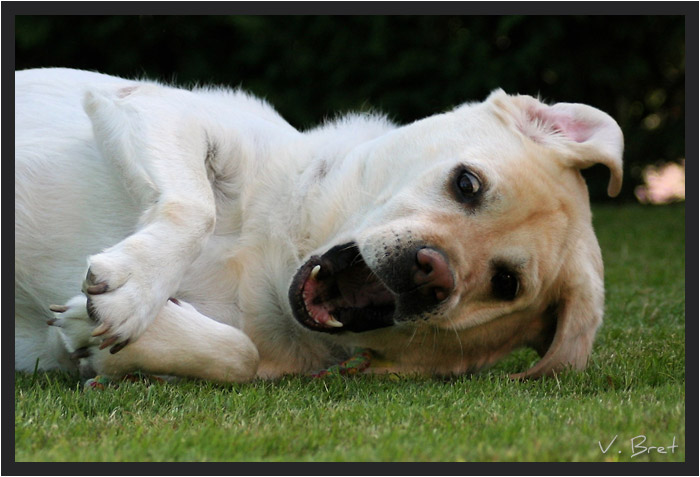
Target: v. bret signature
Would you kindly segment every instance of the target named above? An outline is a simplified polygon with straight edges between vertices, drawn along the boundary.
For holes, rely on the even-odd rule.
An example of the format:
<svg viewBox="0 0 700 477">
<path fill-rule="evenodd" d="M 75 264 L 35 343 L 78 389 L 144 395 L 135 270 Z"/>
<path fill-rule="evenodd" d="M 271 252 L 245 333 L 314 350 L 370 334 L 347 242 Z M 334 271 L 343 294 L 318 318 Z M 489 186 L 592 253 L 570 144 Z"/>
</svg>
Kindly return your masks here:
<svg viewBox="0 0 700 477">
<path fill-rule="evenodd" d="M 662 454 L 668 454 L 668 448 L 671 454 L 675 454 L 675 449 L 679 447 L 676 443 L 676 438 L 674 435 L 672 445 L 668 446 L 648 446 L 642 445 L 647 441 L 647 437 L 644 435 L 639 435 L 630 439 L 631 451 L 632 451 L 631 458 L 645 453 L 649 454 L 653 451 Z M 615 435 L 608 445 L 604 448 L 602 442 L 598 441 L 599 448 L 603 454 L 606 454 L 617 439 L 619 435 Z M 617 452 L 622 454 L 622 449 Z"/>
</svg>

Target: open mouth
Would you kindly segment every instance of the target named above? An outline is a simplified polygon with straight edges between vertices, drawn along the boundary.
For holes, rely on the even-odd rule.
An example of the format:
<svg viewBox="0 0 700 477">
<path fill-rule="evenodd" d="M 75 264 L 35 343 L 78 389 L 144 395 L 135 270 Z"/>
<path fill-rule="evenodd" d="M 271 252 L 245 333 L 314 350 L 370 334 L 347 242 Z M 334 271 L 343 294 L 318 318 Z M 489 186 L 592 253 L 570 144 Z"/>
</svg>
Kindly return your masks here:
<svg viewBox="0 0 700 477">
<path fill-rule="evenodd" d="M 310 329 L 323 332 L 334 333 L 344 331 L 361 332 L 394 325 L 393 317 L 396 306 L 396 297 L 366 264 L 356 244 L 352 242 L 343 245 L 335 246 L 321 256 L 312 256 L 296 273 L 289 291 L 289 298 L 295 318 L 303 325 Z"/>
</svg>

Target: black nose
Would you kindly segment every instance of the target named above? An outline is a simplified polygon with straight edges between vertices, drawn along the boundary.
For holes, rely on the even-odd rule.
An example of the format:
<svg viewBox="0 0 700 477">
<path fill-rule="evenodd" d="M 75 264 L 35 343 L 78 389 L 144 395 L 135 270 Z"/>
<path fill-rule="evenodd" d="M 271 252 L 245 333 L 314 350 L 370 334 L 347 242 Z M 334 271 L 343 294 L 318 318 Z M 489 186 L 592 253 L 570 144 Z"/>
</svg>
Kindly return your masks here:
<svg viewBox="0 0 700 477">
<path fill-rule="evenodd" d="M 375 271 L 379 278 L 396 296 L 396 309 L 394 315 L 394 321 L 414 321 L 420 319 L 428 319 L 431 313 L 442 303 L 455 293 L 456 284 L 452 268 L 447 254 L 438 248 L 425 243 L 416 243 L 411 246 L 404 246 L 388 252 Z"/>
<path fill-rule="evenodd" d="M 440 251 L 427 247 L 418 249 L 415 257 L 417 268 L 413 275 L 413 281 L 417 288 L 418 293 L 423 296 L 426 300 L 435 300 L 435 303 L 440 302 L 448 298 L 454 287 L 454 279 L 446 257 Z"/>
</svg>

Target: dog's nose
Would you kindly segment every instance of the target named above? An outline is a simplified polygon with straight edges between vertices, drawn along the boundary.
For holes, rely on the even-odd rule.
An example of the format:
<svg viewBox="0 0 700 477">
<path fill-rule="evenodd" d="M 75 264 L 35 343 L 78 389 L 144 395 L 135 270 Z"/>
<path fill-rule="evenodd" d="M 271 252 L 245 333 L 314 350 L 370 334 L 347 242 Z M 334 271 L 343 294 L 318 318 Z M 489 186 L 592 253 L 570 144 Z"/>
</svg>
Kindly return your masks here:
<svg viewBox="0 0 700 477">
<path fill-rule="evenodd" d="M 454 279 L 446 257 L 442 253 L 437 250 L 425 247 L 418 250 L 416 254 L 416 261 L 418 265 L 418 269 L 413 276 L 413 280 L 420 294 L 427 298 L 434 298 L 436 302 L 440 302 L 446 299 L 452 291 L 454 287 Z"/>
</svg>

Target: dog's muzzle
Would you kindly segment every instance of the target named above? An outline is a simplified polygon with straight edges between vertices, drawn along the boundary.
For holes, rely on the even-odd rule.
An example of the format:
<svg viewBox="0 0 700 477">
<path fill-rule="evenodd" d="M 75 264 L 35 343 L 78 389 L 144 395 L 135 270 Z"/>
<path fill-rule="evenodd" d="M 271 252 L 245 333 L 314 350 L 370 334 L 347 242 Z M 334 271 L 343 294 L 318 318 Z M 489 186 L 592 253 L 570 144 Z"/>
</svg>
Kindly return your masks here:
<svg viewBox="0 0 700 477">
<path fill-rule="evenodd" d="M 376 272 L 367 265 L 356 243 L 351 243 L 335 246 L 322 255 L 313 256 L 297 271 L 289 290 L 289 298 L 295 318 L 303 325 L 312 330 L 333 333 L 346 331 L 362 332 L 390 326 L 397 322 L 415 320 L 447 299 L 454 289 L 454 278 L 447 259 L 443 252 L 426 246 L 414 246 L 383 262 Z"/>
</svg>

